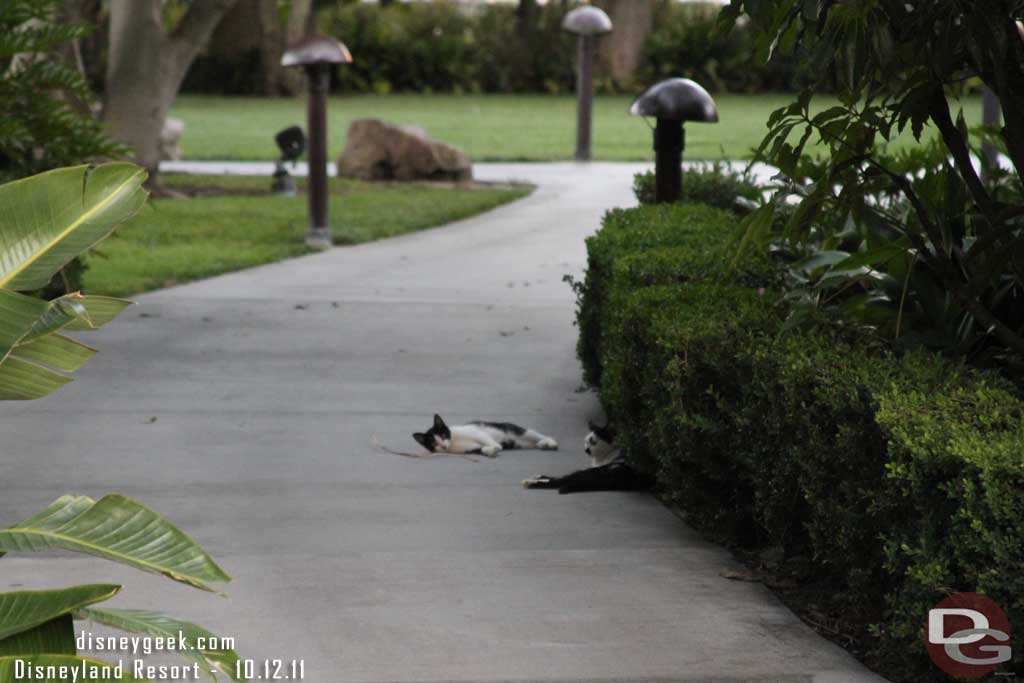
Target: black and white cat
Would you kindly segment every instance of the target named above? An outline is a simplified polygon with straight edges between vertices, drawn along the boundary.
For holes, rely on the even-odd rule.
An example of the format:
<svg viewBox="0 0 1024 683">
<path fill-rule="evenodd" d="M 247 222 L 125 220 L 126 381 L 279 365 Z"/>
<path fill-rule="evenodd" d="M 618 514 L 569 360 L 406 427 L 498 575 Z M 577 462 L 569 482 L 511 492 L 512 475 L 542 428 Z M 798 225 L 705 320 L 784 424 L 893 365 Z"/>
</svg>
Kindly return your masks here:
<svg viewBox="0 0 1024 683">
<path fill-rule="evenodd" d="M 413 438 L 421 445 L 431 452 L 441 452 L 455 454 L 480 454 L 490 457 L 496 457 L 502 450 L 523 449 L 557 450 L 558 444 L 556 440 L 531 429 L 527 429 L 511 423 L 475 421 L 459 426 L 448 427 L 440 416 L 435 414 L 432 427 L 425 433 L 413 433 Z"/>
<path fill-rule="evenodd" d="M 624 452 L 614 445 L 614 433 L 607 427 L 601 427 L 589 422 L 592 431 L 585 438 L 584 451 L 590 458 L 592 466 L 561 477 L 537 476 L 522 481 L 524 487 L 530 489 L 556 489 L 562 494 L 597 491 L 640 491 L 650 489 L 653 485 L 651 478 L 637 470 L 626 462 Z"/>
</svg>

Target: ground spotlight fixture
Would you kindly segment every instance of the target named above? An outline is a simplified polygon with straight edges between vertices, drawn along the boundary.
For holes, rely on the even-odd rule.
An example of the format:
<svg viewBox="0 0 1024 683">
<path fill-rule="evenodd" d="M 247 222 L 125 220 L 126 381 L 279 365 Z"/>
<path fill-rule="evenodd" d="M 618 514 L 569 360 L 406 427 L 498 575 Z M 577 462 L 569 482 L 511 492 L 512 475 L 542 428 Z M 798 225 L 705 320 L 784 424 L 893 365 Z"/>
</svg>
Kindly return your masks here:
<svg viewBox="0 0 1024 683">
<path fill-rule="evenodd" d="M 657 122 L 654 132 L 654 149 L 656 153 L 656 202 L 677 202 L 682 192 L 682 160 L 685 147 L 685 121 L 693 121 L 707 123 L 717 123 L 719 119 L 715 102 L 704 88 L 692 80 L 683 78 L 671 78 L 653 85 L 636 99 L 630 108 L 629 113 L 636 116 L 655 117 Z"/>
<path fill-rule="evenodd" d="M 281 156 L 276 161 L 273 175 L 272 192 L 279 195 L 292 196 L 296 195 L 296 188 L 293 180 L 285 167 L 285 163 L 290 163 L 294 166 L 295 161 L 304 153 L 306 146 L 306 138 L 300 126 L 291 126 L 276 134 L 275 141 L 281 152 Z"/>
</svg>

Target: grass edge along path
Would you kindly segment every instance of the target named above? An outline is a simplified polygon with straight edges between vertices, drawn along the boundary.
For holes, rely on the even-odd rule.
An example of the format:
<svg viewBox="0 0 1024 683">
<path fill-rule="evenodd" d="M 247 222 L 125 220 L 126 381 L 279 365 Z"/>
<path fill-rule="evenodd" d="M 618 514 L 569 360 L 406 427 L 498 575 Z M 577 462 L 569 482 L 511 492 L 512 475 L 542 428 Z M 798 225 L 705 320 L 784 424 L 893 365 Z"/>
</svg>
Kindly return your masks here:
<svg viewBox="0 0 1024 683">
<path fill-rule="evenodd" d="M 165 175 L 166 186 L 195 195 L 187 198 L 154 199 L 86 258 L 88 268 L 83 277 L 83 291 L 92 294 L 127 296 L 311 253 L 304 243 L 308 217 L 304 179 L 296 179 L 300 194 L 290 197 L 269 195 L 270 179 L 262 177 Z M 479 214 L 528 195 L 532 188 L 522 185 L 382 184 L 330 179 L 330 223 L 335 245 L 352 245 L 427 229 Z"/>
</svg>

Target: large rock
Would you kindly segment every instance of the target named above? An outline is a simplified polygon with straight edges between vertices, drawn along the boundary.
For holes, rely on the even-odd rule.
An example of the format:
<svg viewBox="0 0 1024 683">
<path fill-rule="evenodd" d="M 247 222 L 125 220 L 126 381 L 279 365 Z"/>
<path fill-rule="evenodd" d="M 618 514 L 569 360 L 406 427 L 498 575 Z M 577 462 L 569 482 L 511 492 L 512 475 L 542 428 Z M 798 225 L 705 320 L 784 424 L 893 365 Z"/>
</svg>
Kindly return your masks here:
<svg viewBox="0 0 1024 683">
<path fill-rule="evenodd" d="M 395 125 L 376 119 L 361 119 L 353 122 L 349 128 L 345 147 L 338 161 L 338 174 L 342 177 L 370 180 L 397 180 L 401 181 L 422 180 L 464 181 L 472 179 L 472 165 L 468 156 L 455 147 L 430 139 L 422 129 Z"/>
</svg>

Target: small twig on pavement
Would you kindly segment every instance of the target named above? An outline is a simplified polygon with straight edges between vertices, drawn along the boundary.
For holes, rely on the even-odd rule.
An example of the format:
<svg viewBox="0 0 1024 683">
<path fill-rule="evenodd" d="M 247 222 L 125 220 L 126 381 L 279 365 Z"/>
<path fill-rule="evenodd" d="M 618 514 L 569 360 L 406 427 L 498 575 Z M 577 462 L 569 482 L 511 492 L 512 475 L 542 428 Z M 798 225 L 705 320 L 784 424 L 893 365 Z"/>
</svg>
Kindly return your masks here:
<svg viewBox="0 0 1024 683">
<path fill-rule="evenodd" d="M 372 446 L 379 451 L 390 454 L 415 459 L 432 459 L 440 457 L 457 457 L 478 464 L 479 460 L 468 455 L 443 452 L 426 452 L 414 453 L 398 451 L 390 449 L 382 445 L 377 435 L 373 435 L 372 440 Z"/>
</svg>

